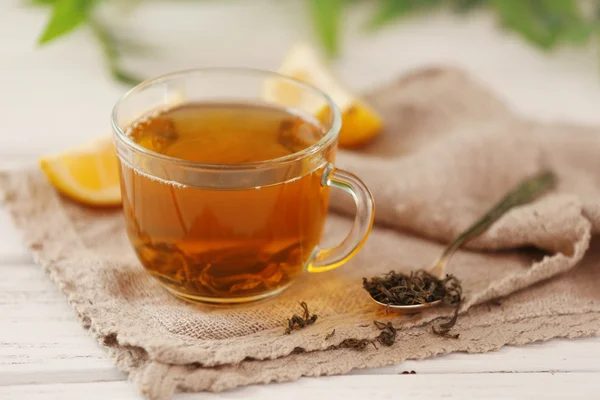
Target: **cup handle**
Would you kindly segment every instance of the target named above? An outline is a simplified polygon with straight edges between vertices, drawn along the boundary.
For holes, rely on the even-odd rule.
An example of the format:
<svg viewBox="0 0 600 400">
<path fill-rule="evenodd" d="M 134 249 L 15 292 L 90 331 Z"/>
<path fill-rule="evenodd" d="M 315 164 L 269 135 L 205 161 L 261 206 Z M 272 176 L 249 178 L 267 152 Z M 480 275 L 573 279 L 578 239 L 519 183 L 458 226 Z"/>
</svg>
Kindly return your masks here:
<svg viewBox="0 0 600 400">
<path fill-rule="evenodd" d="M 337 268 L 353 257 L 365 243 L 373 224 L 374 218 L 374 201 L 372 195 L 366 186 L 358 177 L 351 173 L 343 170 L 337 169 L 330 163 L 325 169 L 322 180 L 322 184 L 332 187 L 338 188 L 343 190 L 352 196 L 356 205 L 356 213 L 354 223 L 347 237 L 337 246 L 329 249 L 319 250 L 307 268 L 308 272 L 324 272 Z"/>
</svg>

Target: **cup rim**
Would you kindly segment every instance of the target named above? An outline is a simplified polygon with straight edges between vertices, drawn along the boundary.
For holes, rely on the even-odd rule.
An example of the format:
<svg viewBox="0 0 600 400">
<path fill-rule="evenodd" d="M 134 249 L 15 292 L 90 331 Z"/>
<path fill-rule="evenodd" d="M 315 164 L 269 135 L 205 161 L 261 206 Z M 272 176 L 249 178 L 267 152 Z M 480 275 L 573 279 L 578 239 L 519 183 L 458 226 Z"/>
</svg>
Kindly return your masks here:
<svg viewBox="0 0 600 400">
<path fill-rule="evenodd" d="M 227 67 L 207 67 L 182 70 L 165 74 L 143 81 L 126 92 L 116 103 L 112 110 L 111 117 L 111 125 L 118 140 L 134 151 L 153 158 L 191 168 L 214 170 L 244 170 L 259 169 L 263 167 L 271 167 L 286 163 L 298 161 L 315 154 L 335 140 L 340 132 L 342 120 L 340 110 L 331 97 L 318 88 L 294 78 L 273 71 L 251 68 Z M 297 152 L 288 155 L 267 160 L 242 163 L 223 164 L 192 161 L 165 155 L 151 150 L 140 145 L 131 139 L 124 131 L 117 120 L 120 107 L 129 97 L 151 86 L 188 75 L 197 74 L 210 74 L 212 73 L 224 73 L 258 75 L 274 77 L 294 84 L 309 90 L 315 93 L 323 98 L 332 111 L 333 119 L 330 127 L 325 135 L 321 139 L 310 146 Z"/>
</svg>

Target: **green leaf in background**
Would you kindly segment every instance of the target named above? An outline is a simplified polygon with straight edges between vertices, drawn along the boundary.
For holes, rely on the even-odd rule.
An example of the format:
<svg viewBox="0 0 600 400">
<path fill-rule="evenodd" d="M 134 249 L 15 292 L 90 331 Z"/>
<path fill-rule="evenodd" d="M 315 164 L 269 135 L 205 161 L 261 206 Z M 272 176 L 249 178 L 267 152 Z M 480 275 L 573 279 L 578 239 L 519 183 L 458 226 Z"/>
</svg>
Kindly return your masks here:
<svg viewBox="0 0 600 400">
<path fill-rule="evenodd" d="M 503 0 L 494 0 L 493 5 L 499 15 L 501 22 L 505 27 L 513 30 L 531 42 L 544 49 L 549 49 L 553 47 L 555 43 L 555 38 L 552 32 L 548 30 L 546 26 L 540 22 L 536 14 L 536 10 L 533 6 L 533 1 L 525 0 L 515 2 Z"/>
<path fill-rule="evenodd" d="M 28 0 L 27 3 L 35 5 L 51 5 L 57 2 L 59 0 Z"/>
<path fill-rule="evenodd" d="M 585 19 L 579 7 L 580 3 L 578 0 L 546 0 L 544 3 L 538 5 L 538 11 L 541 16 L 556 34 L 558 42 L 568 42 L 572 44 L 583 44 L 589 39 L 594 30 L 593 24 Z M 539 7 L 540 5 L 544 5 L 540 11 Z"/>
<path fill-rule="evenodd" d="M 485 5 L 485 4 L 490 2 L 492 0 L 455 0 L 453 6 L 454 9 L 460 12 L 466 12 L 470 11 L 475 8 L 478 7 Z"/>
<path fill-rule="evenodd" d="M 379 0 L 379 6 L 375 14 L 367 24 L 367 28 L 371 29 L 375 29 L 392 22 L 401 17 L 408 15 L 414 11 L 430 8 L 441 4 L 443 0 Z"/>
<path fill-rule="evenodd" d="M 380 5 L 374 16 L 369 22 L 367 26 L 370 29 L 374 29 L 391 22 L 397 18 L 409 14 L 413 6 L 413 0 L 403 0 L 399 1 L 391 0 L 380 0 Z"/>
<path fill-rule="evenodd" d="M 126 85 L 131 86 L 136 86 L 144 80 L 139 77 L 135 75 L 129 73 L 119 68 L 112 68 L 111 71 L 112 76 L 118 81 Z"/>
<path fill-rule="evenodd" d="M 562 35 L 563 41 L 569 43 L 576 45 L 583 45 L 587 43 L 590 38 L 598 28 L 592 23 L 586 24 L 579 24 L 570 26 L 566 28 Z"/>
<path fill-rule="evenodd" d="M 523 0 L 519 1 L 503 0 L 493 0 L 492 5 L 498 13 L 504 26 L 513 30 L 532 43 L 545 50 L 550 50 L 563 41 L 568 41 L 572 43 L 587 41 L 592 32 L 587 23 L 582 17 L 579 8 L 578 0 Z"/>
<path fill-rule="evenodd" d="M 329 55 L 335 56 L 339 49 L 339 37 L 341 25 L 341 21 L 344 7 L 344 0 L 308 0 L 308 4 L 318 36 L 322 44 Z"/>
<path fill-rule="evenodd" d="M 338 55 L 343 18 L 346 8 L 360 3 L 374 5 L 376 10 L 366 26 L 372 30 L 385 26 L 395 21 L 421 12 L 444 8 L 464 13 L 480 8 L 495 13 L 503 26 L 507 29 L 513 31 L 539 49 L 550 50 L 561 44 L 574 45 L 583 45 L 589 43 L 591 39 L 600 37 L 600 0 L 305 0 L 317 34 L 323 48 L 331 56 Z M 25 4 L 49 7 L 52 11 L 50 19 L 39 41 L 41 45 L 71 32 L 86 22 L 95 34 L 103 50 L 111 72 L 117 80 L 130 84 L 138 79 L 123 72 L 119 66 L 119 59 L 125 48 L 122 37 L 114 36 L 104 27 L 96 23 L 92 15 L 93 7 L 104 0 L 23 0 Z M 112 0 L 128 10 L 144 0 Z M 579 6 L 589 6 L 591 13 L 585 16 Z"/>
<path fill-rule="evenodd" d="M 111 35 L 105 27 L 93 18 L 90 18 L 88 22 L 92 32 L 96 37 L 103 51 L 110 72 L 114 79 L 129 86 L 134 86 L 140 83 L 143 79 L 140 78 L 123 70 L 120 66 L 119 60 L 120 58 L 119 43 L 116 38 Z"/>
<path fill-rule="evenodd" d="M 95 0 L 55 0 L 53 4 L 52 14 L 49 21 L 44 30 L 38 42 L 44 44 L 70 32 L 76 28 L 88 19 L 90 9 L 94 4 Z M 40 4 L 45 0 L 35 0 Z M 46 1 L 45 4 L 51 3 L 50 1 Z"/>
</svg>

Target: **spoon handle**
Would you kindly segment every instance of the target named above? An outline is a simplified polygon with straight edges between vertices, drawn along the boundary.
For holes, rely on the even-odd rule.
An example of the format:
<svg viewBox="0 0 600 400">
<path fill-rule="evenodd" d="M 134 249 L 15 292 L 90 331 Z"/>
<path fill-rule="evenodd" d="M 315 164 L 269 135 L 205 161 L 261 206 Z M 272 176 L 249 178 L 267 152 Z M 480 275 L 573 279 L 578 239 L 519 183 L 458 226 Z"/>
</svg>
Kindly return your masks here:
<svg viewBox="0 0 600 400">
<path fill-rule="evenodd" d="M 550 171 L 544 171 L 524 181 L 508 193 L 485 214 L 480 218 L 471 226 L 457 237 L 445 250 L 440 258 L 440 261 L 446 259 L 464 244 L 483 233 L 495 222 L 503 215 L 513 207 L 525 204 L 530 202 L 537 198 L 555 185 L 556 177 L 554 173 Z"/>
</svg>

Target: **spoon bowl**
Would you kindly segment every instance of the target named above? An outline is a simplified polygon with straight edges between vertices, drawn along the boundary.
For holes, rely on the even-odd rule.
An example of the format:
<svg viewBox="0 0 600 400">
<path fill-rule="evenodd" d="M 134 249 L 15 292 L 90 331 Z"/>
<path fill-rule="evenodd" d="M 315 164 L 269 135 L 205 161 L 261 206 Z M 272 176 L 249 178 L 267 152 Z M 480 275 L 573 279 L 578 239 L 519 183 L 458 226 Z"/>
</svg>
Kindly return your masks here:
<svg viewBox="0 0 600 400">
<path fill-rule="evenodd" d="M 380 302 L 371 297 L 371 300 L 377 304 L 386 308 L 386 310 L 397 312 L 403 314 L 415 314 L 420 312 L 426 309 L 436 307 L 441 304 L 441 300 L 438 300 L 421 304 L 411 305 L 405 305 L 401 306 L 397 305 L 392 305 Z"/>
</svg>

